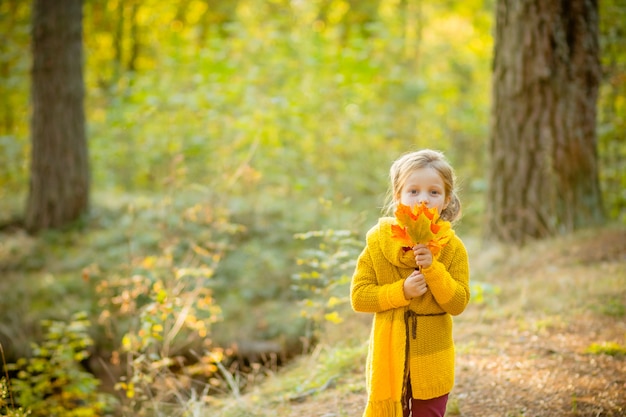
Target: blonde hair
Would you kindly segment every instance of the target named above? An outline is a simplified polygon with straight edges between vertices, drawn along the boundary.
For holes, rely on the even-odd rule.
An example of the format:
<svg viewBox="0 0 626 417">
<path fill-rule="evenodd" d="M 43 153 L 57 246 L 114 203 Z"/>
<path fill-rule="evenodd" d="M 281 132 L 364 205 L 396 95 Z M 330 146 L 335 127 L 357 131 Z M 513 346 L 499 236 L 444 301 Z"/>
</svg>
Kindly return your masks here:
<svg viewBox="0 0 626 417">
<path fill-rule="evenodd" d="M 440 214 L 442 219 L 448 221 L 453 222 L 459 219 L 461 214 L 461 204 L 457 194 L 456 185 L 455 187 L 456 177 L 453 168 L 447 160 L 442 152 L 428 149 L 417 151 L 404 154 L 393 163 L 390 169 L 390 187 L 387 197 L 387 201 L 384 207 L 384 213 L 389 214 L 394 213 L 396 204 L 400 199 L 400 193 L 408 178 L 413 171 L 424 168 L 433 168 L 439 173 L 444 183 L 445 195 L 448 203 L 446 207 Z"/>
</svg>

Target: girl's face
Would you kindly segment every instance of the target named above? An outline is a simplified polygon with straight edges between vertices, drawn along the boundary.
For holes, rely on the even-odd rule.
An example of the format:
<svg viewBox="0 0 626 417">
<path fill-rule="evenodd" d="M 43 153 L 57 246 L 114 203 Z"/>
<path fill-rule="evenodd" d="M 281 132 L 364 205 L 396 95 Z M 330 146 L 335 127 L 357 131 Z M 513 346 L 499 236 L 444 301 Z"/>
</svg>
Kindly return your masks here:
<svg viewBox="0 0 626 417">
<path fill-rule="evenodd" d="M 435 168 L 425 167 L 413 171 L 408 177 L 404 185 L 400 191 L 399 202 L 410 207 L 421 204 L 423 201 L 428 208 L 436 207 L 440 214 L 445 208 L 449 201 L 445 193 L 445 187 L 443 179 Z"/>
</svg>

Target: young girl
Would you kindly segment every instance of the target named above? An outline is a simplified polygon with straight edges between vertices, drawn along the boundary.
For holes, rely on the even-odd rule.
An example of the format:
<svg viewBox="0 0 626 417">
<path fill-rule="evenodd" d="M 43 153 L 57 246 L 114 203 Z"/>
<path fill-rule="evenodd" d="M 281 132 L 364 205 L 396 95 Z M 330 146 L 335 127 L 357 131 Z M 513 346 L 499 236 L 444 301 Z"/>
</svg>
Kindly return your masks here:
<svg viewBox="0 0 626 417">
<path fill-rule="evenodd" d="M 426 245 L 417 245 L 412 248 L 403 247 L 402 242 L 392 238 L 391 225 L 397 223 L 394 217 L 384 217 L 367 233 L 366 246 L 359 257 L 351 285 L 351 301 L 354 311 L 375 313 L 370 338 L 366 370 L 368 401 L 364 416 L 371 417 L 429 417 L 444 417 L 448 396 L 454 384 L 454 346 L 452 336 L 452 316 L 463 312 L 470 298 L 468 256 L 462 241 L 455 234 L 435 257 Z M 389 209 L 393 210 L 398 203 L 412 207 L 423 202 L 430 208 L 436 207 L 442 219 L 452 222 L 460 216 L 460 203 L 455 191 L 453 170 L 440 151 L 422 150 L 404 155 L 394 162 L 390 170 L 391 183 Z"/>
</svg>

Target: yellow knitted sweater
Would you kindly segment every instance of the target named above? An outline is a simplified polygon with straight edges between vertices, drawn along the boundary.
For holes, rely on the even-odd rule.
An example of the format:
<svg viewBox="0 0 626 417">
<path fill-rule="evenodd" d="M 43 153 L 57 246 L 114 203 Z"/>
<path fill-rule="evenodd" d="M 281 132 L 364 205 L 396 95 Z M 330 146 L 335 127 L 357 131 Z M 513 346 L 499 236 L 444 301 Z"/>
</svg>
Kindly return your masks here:
<svg viewBox="0 0 626 417">
<path fill-rule="evenodd" d="M 449 393 L 454 385 L 454 346 L 452 338 L 452 316 L 463 312 L 470 298 L 468 256 L 462 241 L 455 235 L 441 251 L 430 267 L 422 269 L 429 289 L 425 294 L 410 301 L 405 299 L 403 289 L 404 279 L 410 275 L 416 266 L 413 252 L 404 250 L 400 241 L 391 238 L 391 225 L 395 222 L 394 218 L 384 217 L 367 233 L 366 246 L 358 259 L 351 285 L 351 301 L 354 311 L 375 313 L 370 338 L 366 370 L 368 401 L 364 417 L 388 417 L 402 416 L 402 394 L 407 371 L 411 378 L 412 396 L 417 399 L 431 399 Z"/>
</svg>

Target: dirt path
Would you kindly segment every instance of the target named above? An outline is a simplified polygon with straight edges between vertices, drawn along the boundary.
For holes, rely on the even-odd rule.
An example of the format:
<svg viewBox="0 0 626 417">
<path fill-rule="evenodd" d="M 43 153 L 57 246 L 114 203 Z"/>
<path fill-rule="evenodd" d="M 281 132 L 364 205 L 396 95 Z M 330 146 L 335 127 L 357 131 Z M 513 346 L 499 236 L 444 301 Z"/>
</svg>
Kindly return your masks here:
<svg viewBox="0 0 626 417">
<path fill-rule="evenodd" d="M 462 346 L 474 346 L 458 354 L 459 371 L 454 396 L 460 416 L 495 416 L 626 416 L 626 361 L 623 357 L 617 357 L 605 354 L 590 354 L 585 351 L 595 343 L 624 340 L 626 326 L 623 320 L 590 316 L 575 316 L 568 323 L 560 322 L 541 327 L 525 329 L 520 327 L 518 321 L 501 322 L 480 334 L 469 332 L 460 336 L 458 342 Z"/>
</svg>

